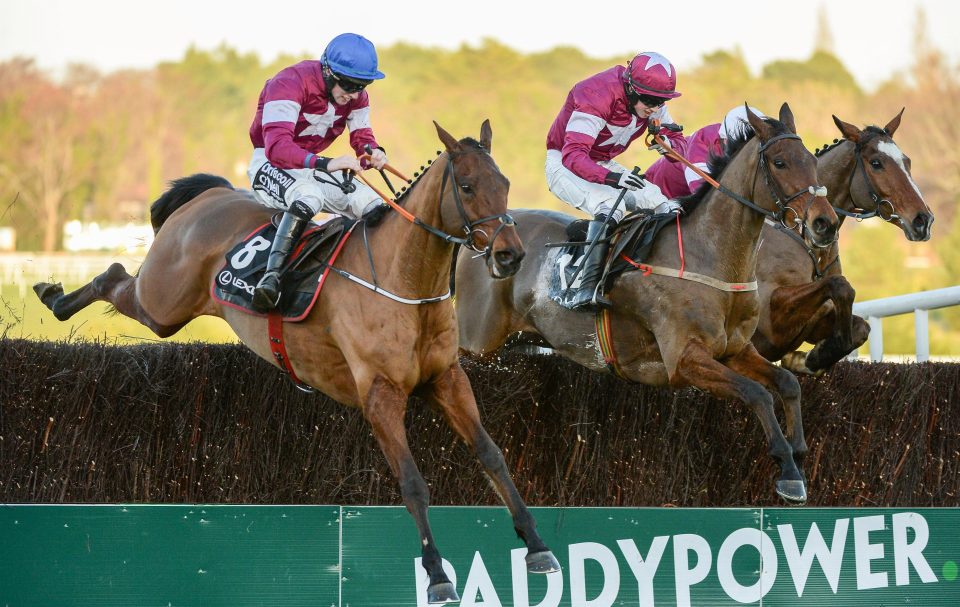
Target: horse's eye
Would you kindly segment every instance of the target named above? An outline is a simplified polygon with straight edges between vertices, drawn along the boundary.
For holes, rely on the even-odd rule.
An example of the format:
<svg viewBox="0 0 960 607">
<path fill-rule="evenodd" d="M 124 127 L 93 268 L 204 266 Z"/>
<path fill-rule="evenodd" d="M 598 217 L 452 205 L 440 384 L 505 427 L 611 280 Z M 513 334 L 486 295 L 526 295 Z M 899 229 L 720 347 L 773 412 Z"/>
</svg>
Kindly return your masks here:
<svg viewBox="0 0 960 607">
<path fill-rule="evenodd" d="M 879 170 L 882 168 L 882 163 L 878 160 L 873 158 L 870 162 L 872 168 Z"/>
<path fill-rule="evenodd" d="M 467 184 L 462 184 L 461 183 L 460 188 L 464 193 L 469 194 L 473 193 L 473 190 L 471 186 Z"/>
<path fill-rule="evenodd" d="M 776 168 L 781 169 L 785 168 L 786 164 L 783 160 L 777 159 L 773 161 L 773 164 Z"/>
</svg>

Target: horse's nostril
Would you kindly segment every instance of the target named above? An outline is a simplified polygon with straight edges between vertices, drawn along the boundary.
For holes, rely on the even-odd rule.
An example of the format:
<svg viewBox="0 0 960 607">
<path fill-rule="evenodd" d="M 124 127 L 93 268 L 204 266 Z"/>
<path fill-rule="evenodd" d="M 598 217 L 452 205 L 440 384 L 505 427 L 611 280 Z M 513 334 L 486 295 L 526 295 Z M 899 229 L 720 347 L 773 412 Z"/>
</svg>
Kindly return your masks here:
<svg viewBox="0 0 960 607">
<path fill-rule="evenodd" d="M 498 265 L 505 268 L 511 268 L 519 264 L 525 254 L 522 251 L 518 252 L 508 249 L 499 251 L 494 254 L 494 257 Z"/>
<path fill-rule="evenodd" d="M 813 225 L 813 230 L 818 234 L 826 234 L 830 230 L 831 226 L 830 222 L 824 218 L 819 217 L 814 220 Z"/>
<path fill-rule="evenodd" d="M 930 216 L 926 213 L 918 213 L 914 219 L 913 224 L 916 229 L 921 231 L 925 230 L 930 223 Z"/>
</svg>

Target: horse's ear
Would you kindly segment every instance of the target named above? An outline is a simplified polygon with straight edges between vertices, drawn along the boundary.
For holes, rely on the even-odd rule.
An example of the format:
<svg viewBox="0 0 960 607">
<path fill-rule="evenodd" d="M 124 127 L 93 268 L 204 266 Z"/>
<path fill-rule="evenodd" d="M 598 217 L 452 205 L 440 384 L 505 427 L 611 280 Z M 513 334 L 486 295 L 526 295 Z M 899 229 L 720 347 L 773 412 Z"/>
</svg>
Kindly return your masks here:
<svg viewBox="0 0 960 607">
<path fill-rule="evenodd" d="M 481 126 L 479 143 L 481 147 L 488 152 L 491 152 L 492 130 L 489 119 L 485 119 Z"/>
<path fill-rule="evenodd" d="M 460 147 L 459 142 L 435 121 L 433 121 L 440 139 L 442 141 L 448 152 L 452 153 L 458 151 Z"/>
<path fill-rule="evenodd" d="M 854 143 L 858 143 L 860 139 L 862 132 L 859 128 L 854 125 L 845 122 L 839 119 L 837 116 L 833 115 L 833 119 L 844 138 Z"/>
<path fill-rule="evenodd" d="M 789 130 L 796 135 L 797 131 L 795 124 L 794 116 L 787 102 L 784 102 L 780 109 L 779 120 L 786 125 Z"/>
<path fill-rule="evenodd" d="M 746 110 L 747 119 L 757 136 L 763 141 L 770 139 L 773 135 L 771 127 L 761 118 L 752 112 L 747 103 L 745 102 L 744 106 Z"/>
<path fill-rule="evenodd" d="M 891 137 L 892 137 L 899 126 L 903 112 L 905 111 L 905 106 L 897 115 L 897 116 L 890 120 L 890 122 L 884 127 L 884 131 Z"/>
</svg>

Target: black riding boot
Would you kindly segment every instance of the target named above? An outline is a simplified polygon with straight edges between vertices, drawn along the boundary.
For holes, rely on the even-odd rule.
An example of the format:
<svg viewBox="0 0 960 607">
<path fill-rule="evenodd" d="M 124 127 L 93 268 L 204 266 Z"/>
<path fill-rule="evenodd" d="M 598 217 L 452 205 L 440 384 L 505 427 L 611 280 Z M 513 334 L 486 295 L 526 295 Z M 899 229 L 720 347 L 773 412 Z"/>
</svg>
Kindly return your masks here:
<svg viewBox="0 0 960 607">
<path fill-rule="evenodd" d="M 288 211 L 284 212 L 278 226 L 268 259 L 265 273 L 257 285 L 253 294 L 252 305 L 255 311 L 262 313 L 267 313 L 276 307 L 280 296 L 280 271 L 303 232 L 312 214 L 306 206 L 301 203 L 297 202 Z"/>
<path fill-rule="evenodd" d="M 573 309 L 586 309 L 601 306 L 609 306 L 611 302 L 603 297 L 599 285 L 603 270 L 609 243 L 605 241 L 609 232 L 606 221 L 593 220 L 589 222 L 586 239 L 588 245 L 597 238 L 597 242 L 587 258 L 582 262 L 583 266 L 579 277 L 581 281 L 580 285 L 570 304 Z"/>
</svg>

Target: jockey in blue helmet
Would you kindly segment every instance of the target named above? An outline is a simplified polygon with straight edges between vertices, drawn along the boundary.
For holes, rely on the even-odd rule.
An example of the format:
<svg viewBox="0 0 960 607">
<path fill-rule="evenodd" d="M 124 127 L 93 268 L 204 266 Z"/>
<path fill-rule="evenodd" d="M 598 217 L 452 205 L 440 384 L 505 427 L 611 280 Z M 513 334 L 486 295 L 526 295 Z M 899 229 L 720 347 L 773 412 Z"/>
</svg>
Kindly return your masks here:
<svg viewBox="0 0 960 607">
<path fill-rule="evenodd" d="M 345 32 L 331 40 L 319 61 L 307 60 L 284 69 L 266 83 L 260 95 L 256 115 L 249 131 L 254 150 L 248 172 L 257 200 L 270 207 L 284 211 L 269 256 L 266 272 L 254 291 L 253 306 L 263 313 L 275 307 L 280 295 L 279 273 L 309 220 L 321 210 L 354 218 L 380 216 L 386 206 L 381 198 L 363 182 L 355 181 L 351 192 L 329 177 L 319 180 L 313 177 L 316 169 L 330 173 L 342 170 L 361 171 L 359 157 L 371 148 L 370 164 L 380 170 L 387 162 L 386 154 L 377 142 L 371 127 L 369 98 L 365 88 L 375 80 L 385 78 L 378 68 L 378 58 L 373 43 L 359 35 Z M 345 130 L 349 130 L 350 144 L 356 154 L 332 158 L 321 155 Z"/>
</svg>

